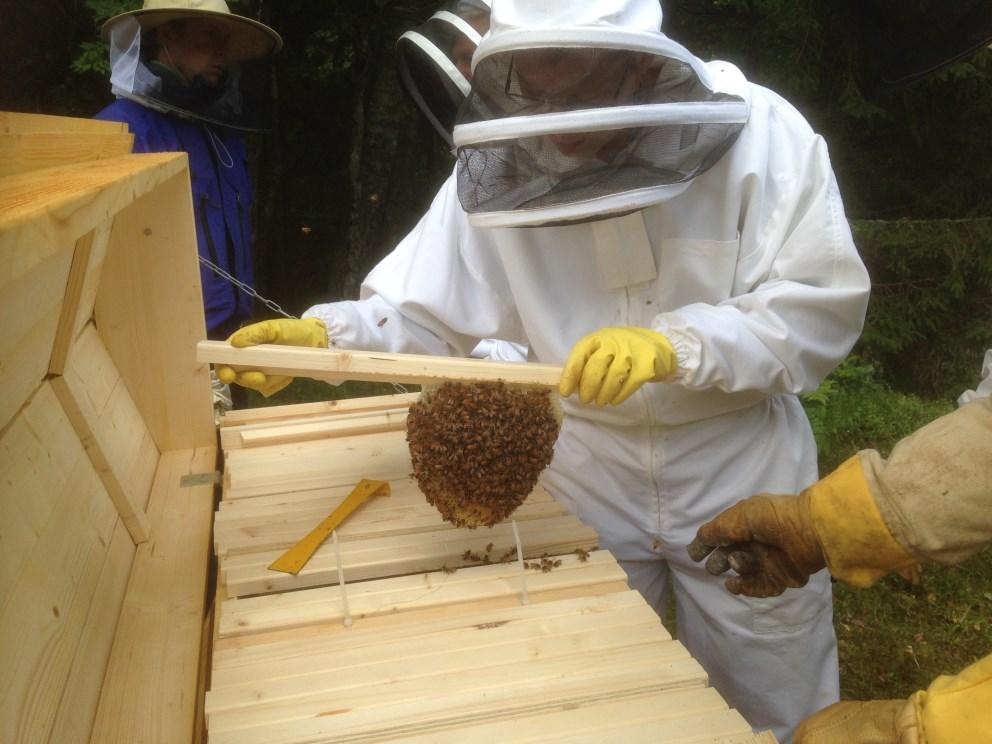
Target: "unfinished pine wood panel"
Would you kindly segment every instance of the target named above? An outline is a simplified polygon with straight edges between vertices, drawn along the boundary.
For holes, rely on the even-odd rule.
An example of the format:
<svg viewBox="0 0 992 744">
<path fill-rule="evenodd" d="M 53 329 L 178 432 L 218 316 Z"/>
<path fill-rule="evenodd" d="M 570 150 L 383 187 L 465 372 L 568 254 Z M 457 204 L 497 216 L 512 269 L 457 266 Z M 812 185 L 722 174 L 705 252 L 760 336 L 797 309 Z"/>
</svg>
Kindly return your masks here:
<svg viewBox="0 0 992 744">
<path fill-rule="evenodd" d="M 3 650 L 3 662 L 0 666 L 0 739 L 13 742 L 48 741 L 79 646 L 99 587 L 118 516 L 49 384 L 43 385 L 3 435 L 3 452 L 23 455 L 25 464 L 6 475 L 0 489 L 5 514 L 21 515 L 20 525 L 30 520 L 29 545 L 22 535 L 11 547 L 17 551 L 4 575 L 3 605 L 0 609 L 0 646 Z M 2 526 L 5 531 L 20 526 L 16 523 Z"/>
<path fill-rule="evenodd" d="M 148 540 L 149 526 L 145 510 L 160 454 L 94 326 L 89 324 L 71 350 L 64 375 L 53 379 L 52 384 L 116 507 L 136 544 Z"/>
<path fill-rule="evenodd" d="M 597 617 L 614 613 L 626 613 L 646 606 L 638 593 L 625 588 L 602 595 L 558 599 L 547 603 L 515 603 L 509 606 L 480 608 L 475 606 L 451 613 L 446 607 L 443 612 L 428 615 L 419 609 L 407 609 L 390 625 L 385 625 L 374 618 L 367 618 L 349 628 L 343 627 L 340 623 L 322 626 L 319 631 L 300 635 L 288 632 L 281 637 L 270 633 L 263 644 L 250 643 L 251 637 L 242 637 L 219 642 L 213 654 L 213 680 L 218 688 L 241 684 L 253 677 L 262 678 L 270 668 L 278 676 L 289 666 L 303 673 L 308 669 L 320 669 L 328 655 L 399 642 L 441 643 L 446 637 L 500 627 L 526 625 L 582 615 Z M 314 662 L 299 659 L 302 647 Z"/>
<path fill-rule="evenodd" d="M 159 155 L 146 160 L 133 160 L 133 155 L 0 178 L 0 310 L 5 321 L 0 333 L 0 367 L 5 383 L 0 390 L 0 426 L 5 425 L 27 397 L 31 395 L 46 374 L 61 316 L 65 289 L 77 241 L 95 229 L 136 196 L 156 187 L 164 179 L 185 172 L 185 156 Z M 38 371 L 41 358 L 46 358 L 44 371 Z"/>
<path fill-rule="evenodd" d="M 0 134 L 56 133 L 63 134 L 68 133 L 127 134 L 129 130 L 126 123 L 83 118 L 58 116 L 30 113 L 0 111 Z"/>
<path fill-rule="evenodd" d="M 523 362 L 499 362 L 491 360 L 361 351 L 295 347 L 266 344 L 238 349 L 223 341 L 202 341 L 198 346 L 197 356 L 200 362 L 230 365 L 237 368 L 256 369 L 271 374 L 308 377 L 328 381 L 358 380 L 418 384 L 432 384 L 452 380 L 467 382 L 501 380 L 508 383 L 538 385 L 557 388 L 562 370 L 558 365 Z"/>
<path fill-rule="evenodd" d="M 540 648 L 528 662 L 490 663 L 481 658 L 473 664 L 469 655 L 452 654 L 466 666 L 455 674 L 425 674 L 407 679 L 395 666 L 393 675 L 363 678 L 342 669 L 340 684 L 330 690 L 319 690 L 294 700 L 253 706 L 233 712 L 207 715 L 211 741 L 272 742 L 292 742 L 348 739 L 357 730 L 365 729 L 362 740 L 381 741 L 390 734 L 416 731 L 417 725 L 408 719 L 421 719 L 420 729 L 460 725 L 483 718 L 508 717 L 518 712 L 540 710 L 540 704 L 577 705 L 590 698 L 619 697 L 650 689 L 672 689 L 702 686 L 706 676 L 677 641 L 667 641 L 599 651 L 590 650 L 560 657 L 544 657 Z"/>
<path fill-rule="evenodd" d="M 208 720 L 214 731 L 240 727 L 253 717 L 259 721 L 269 719 L 277 709 L 302 708 L 336 694 L 347 705 L 345 696 L 367 693 L 387 680 L 394 686 L 392 700 L 388 693 L 380 695 L 377 704 L 390 705 L 413 693 L 414 698 L 422 693 L 425 687 L 438 692 L 439 677 L 459 678 L 482 667 L 507 667 L 490 674 L 502 685 L 509 681 L 500 671 L 534 671 L 534 659 L 557 662 L 576 656 L 583 657 L 611 652 L 625 655 L 635 649 L 656 654 L 661 661 L 687 660 L 689 655 L 676 641 L 664 640 L 659 636 L 656 617 L 640 623 L 602 618 L 604 622 L 593 627 L 574 627 L 568 622 L 540 624 L 533 634 L 516 637 L 496 632 L 483 636 L 478 630 L 471 639 L 454 636 L 435 647 L 425 646 L 413 649 L 401 644 L 380 646 L 366 650 L 367 661 L 363 661 L 354 654 L 332 657 L 329 665 L 309 672 L 290 672 L 289 676 L 278 677 L 265 671 L 266 680 L 221 688 L 216 684 L 207 699 Z M 703 675 L 698 671 L 688 684 L 701 680 Z"/>
<path fill-rule="evenodd" d="M 13 175 L 44 168 L 113 157 L 130 153 L 133 145 L 133 135 L 124 133 L 80 132 L 67 133 L 61 132 L 33 132 L 29 133 L 0 133 L 0 177 Z"/>
<path fill-rule="evenodd" d="M 515 564 L 498 564 L 448 573 L 441 571 L 358 583 L 346 586 L 351 615 L 364 616 L 387 614 L 424 605 L 431 606 L 453 605 L 492 597 L 519 596 L 522 589 L 520 568 Z M 295 627 L 313 623 L 344 620 L 344 609 L 340 587 L 322 587 L 292 592 L 229 600 L 222 609 L 219 627 L 220 637 Z M 626 577 L 614 560 L 605 551 L 596 551 L 583 562 L 576 556 L 561 556 L 561 567 L 549 573 L 526 572 L 526 590 L 531 594 L 578 585 L 624 581 Z"/>
<path fill-rule="evenodd" d="M 49 386 L 44 386 L 31 400 L 0 437 L 0 471 L 4 476 L 0 484 L 0 608 L 5 608 L 11 600 L 13 584 L 23 572 L 27 560 L 36 553 L 39 537 L 55 517 L 72 485 L 74 456 L 85 453 Z"/>
<path fill-rule="evenodd" d="M 93 600 L 62 696 L 49 741 L 53 744 L 85 744 L 90 741 L 90 735 L 95 717 L 105 672 L 105 665 L 110 653 L 135 551 L 131 536 L 122 521 L 118 521 L 111 539 L 106 560 L 95 591 Z"/>
<path fill-rule="evenodd" d="M 212 446 L 216 439 L 208 368 L 190 359 L 190 350 L 206 335 L 198 260 L 190 250 L 196 243 L 188 173 L 184 170 L 159 184 L 154 193 L 143 195 L 116 215 L 103 265 L 95 309 L 96 324 L 106 346 L 160 451 Z"/>
<path fill-rule="evenodd" d="M 227 453 L 225 475 L 225 499 L 233 499 L 346 485 L 353 486 L 373 472 L 377 480 L 394 480 L 408 476 L 411 469 L 405 432 L 396 431 L 358 437 L 347 437 L 232 450 Z"/>
<path fill-rule="evenodd" d="M 73 250 L 72 259 L 61 304 L 60 315 L 50 359 L 48 371 L 48 375 L 60 375 L 63 371 L 67 354 L 73 338 L 72 332 L 76 322 L 76 316 L 80 310 L 79 304 L 96 234 L 94 229 L 77 240 Z"/>
<path fill-rule="evenodd" d="M 65 248 L 115 215 L 138 198 L 178 175 L 188 180 L 187 160 L 184 154 L 159 153 L 123 156 L 0 178 L 0 282 L 10 281 L 27 273 L 32 267 Z"/>
<path fill-rule="evenodd" d="M 335 400 L 247 409 L 236 409 L 225 413 L 220 422 L 222 430 L 229 427 L 256 424 L 265 425 L 275 423 L 297 421 L 311 417 L 332 416 L 339 413 L 351 413 L 356 411 L 366 413 L 387 409 L 406 407 L 420 398 L 418 392 L 360 398 Z"/>
<path fill-rule="evenodd" d="M 622 741 L 626 744 L 699 741 L 699 730 L 715 730 L 706 723 L 715 721 L 736 733 L 731 736 L 747 736 L 737 740 L 741 744 L 746 741 L 757 743 L 750 733 L 742 734 L 740 717 L 729 708 L 714 689 L 706 688 L 655 692 L 616 700 L 596 701 L 535 714 L 519 716 L 443 730 L 433 730 L 426 734 L 414 734 L 394 739 L 409 744 L 460 744 L 466 741 L 490 742 L 507 741 L 526 743 L 564 741 L 597 744 L 607 741 Z M 707 739 L 707 744 L 724 744 L 725 740 Z"/>
<path fill-rule="evenodd" d="M 741 732 L 748 726 L 737 711 L 705 705 L 710 699 L 696 700 L 706 689 L 681 692 L 686 700 L 674 701 L 684 706 L 675 712 L 667 711 L 658 703 L 669 703 L 666 698 L 678 693 L 672 691 L 628 698 L 614 702 L 562 706 L 565 710 L 468 727 L 462 727 L 444 732 L 432 732 L 428 735 L 400 736 L 390 741 L 409 742 L 449 742 L 458 740 L 452 735 L 467 729 L 469 735 L 478 735 L 481 741 L 600 743 L 604 741 L 617 741 L 650 744 L 725 744 L 729 741 L 738 743 L 758 741 L 752 734 Z M 626 717 L 632 711 L 639 718 L 631 723 Z"/>
<path fill-rule="evenodd" d="M 350 487 L 338 487 L 319 491 L 233 501 L 239 508 L 220 509 L 215 518 L 215 550 L 220 558 L 245 554 L 289 549 L 344 500 Z M 347 520 L 337 529 L 341 543 L 413 534 L 435 533 L 442 530 L 484 536 L 490 533 L 490 529 L 467 530 L 443 521 L 436 509 L 428 503 L 411 479 L 390 482 L 392 493 L 389 497 L 368 502 L 362 506 L 360 512 Z M 519 523 L 565 516 L 568 511 L 552 499 L 543 488 L 537 487 L 511 517 Z M 290 500 L 297 495 L 308 495 L 307 500 Z"/>
<path fill-rule="evenodd" d="M 434 571 L 439 565 L 449 571 L 487 561 L 507 563 L 517 555 L 511 523 L 501 523 L 484 533 L 458 530 L 424 532 L 344 543 L 340 547 L 341 563 L 347 581 L 359 581 L 382 576 Z M 282 554 L 283 550 L 230 557 L 223 565 L 222 575 L 231 596 L 239 596 L 338 584 L 338 563 L 334 546 L 325 543 L 297 575 L 268 570 L 268 566 Z M 579 550 L 594 550 L 598 543 L 598 535 L 572 515 L 557 518 L 520 522 L 518 526 L 526 559 L 538 559 L 545 554 L 555 556 Z"/>
<path fill-rule="evenodd" d="M 97 286 L 110 232 L 110 222 L 105 222 L 79 239 L 75 245 L 71 267 L 66 283 L 65 293 L 48 371 L 49 375 L 59 375 L 63 373 L 69 349 L 77 336 L 92 318 Z"/>
<path fill-rule="evenodd" d="M 247 425 L 239 427 L 226 427 L 221 430 L 221 443 L 224 450 L 286 443 L 344 436 L 405 430 L 408 407 L 402 407 L 367 413 L 340 414 L 333 416 L 309 419 L 304 422 L 283 422 L 265 425 Z"/>
<path fill-rule="evenodd" d="M 740 731 L 747 726 L 737 711 L 707 707 L 691 698 L 683 710 L 668 718 L 654 707 L 673 692 L 609 703 L 568 707 L 565 711 L 468 728 L 469 735 L 478 735 L 480 741 L 542 742 L 567 742 L 571 744 L 600 744 L 604 741 L 619 741 L 630 744 L 775 744 L 774 737 Z M 457 742 L 456 733 L 467 729 L 460 729 L 410 737 L 402 736 L 389 740 L 399 742 Z M 623 716 L 631 709 L 650 711 L 637 720 L 629 723 Z"/>
<path fill-rule="evenodd" d="M 94 232 L 94 237 L 79 299 L 74 325 L 69 335 L 73 339 L 77 337 L 85 325 L 93 319 L 96 298 L 112 225 L 109 221 L 97 226 Z"/>
<path fill-rule="evenodd" d="M 346 498 L 354 483 L 296 494 L 232 499 L 232 490 L 248 467 L 258 466 L 258 458 L 273 459 L 261 449 L 228 451 L 226 473 L 229 485 L 214 525 L 215 550 L 220 560 L 220 576 L 230 597 L 338 584 L 337 552 L 329 541 L 322 546 L 297 575 L 268 570 L 269 565 L 304 536 Z M 339 528 L 343 569 L 349 582 L 382 577 L 457 568 L 481 562 L 506 562 L 517 554 L 511 522 L 484 529 L 457 528 L 443 520 L 410 478 L 390 481 L 393 495 L 365 504 Z M 599 541 L 594 531 L 579 522 L 540 487 L 513 515 L 518 523 L 527 559 L 594 549 Z M 383 443 L 383 435 L 338 436 L 342 454 L 326 460 L 339 468 L 345 459 L 359 457 L 361 452 L 377 450 Z M 411 470 L 408 451 L 397 449 L 402 454 L 401 471 Z M 369 414 L 358 411 L 341 415 L 345 420 Z M 299 468 L 300 457 L 287 458 Z M 223 506 L 234 504 L 241 508 L 224 510 Z M 398 443 L 397 432 L 388 438 Z M 288 421 L 299 422 L 300 417 L 290 417 Z"/>
<path fill-rule="evenodd" d="M 448 730 L 453 737 L 486 725 L 511 726 L 513 720 L 538 721 L 547 714 L 547 728 L 531 728 L 542 733 L 580 731 L 584 720 L 579 713 L 571 729 L 560 720 L 563 714 L 609 704 L 626 711 L 628 701 L 661 694 L 677 694 L 676 699 L 640 703 L 641 722 L 655 732 L 685 732 L 686 738 L 750 732 L 746 722 L 705 686 L 705 674 L 678 642 L 673 641 L 640 595 L 630 590 L 502 607 L 485 606 L 485 598 L 503 593 L 492 580 L 499 567 L 464 568 L 455 603 L 431 586 L 437 577 L 422 576 L 362 582 L 354 589 L 368 595 L 394 596 L 398 585 L 420 583 L 417 600 L 397 603 L 388 614 L 389 626 L 377 626 L 357 613 L 352 630 L 327 628 L 317 635 L 284 634 L 265 644 L 216 647 L 211 691 L 206 701 L 211 742 L 246 742 L 383 741 L 421 735 L 426 742 Z M 572 583 L 556 570 L 538 577 L 561 584 Z M 581 569 L 594 587 L 602 578 L 591 565 Z M 618 567 L 609 555 L 601 552 L 591 562 Z M 308 591 L 257 599 L 278 601 Z M 612 731 L 611 718 L 602 718 L 603 731 Z M 221 613 L 226 613 L 233 602 L 223 603 Z M 497 736 L 486 741 L 515 740 Z M 435 615 L 422 614 L 429 606 Z"/>
<path fill-rule="evenodd" d="M 533 653 L 533 644 L 545 644 L 548 650 L 556 647 L 559 653 L 586 643 L 589 648 L 629 645 L 668 640 L 657 626 L 657 617 L 645 604 L 634 602 L 614 608 L 597 598 L 598 612 L 582 612 L 592 604 L 588 599 L 524 606 L 529 612 L 511 621 L 494 622 L 484 618 L 473 625 L 462 624 L 442 632 L 427 632 L 432 626 L 409 628 L 404 635 L 387 640 L 365 633 L 365 642 L 317 651 L 311 643 L 294 643 L 295 653 L 284 645 L 282 658 L 270 658 L 262 665 L 241 664 L 213 677 L 213 690 L 208 697 L 208 710 L 215 712 L 253 705 L 258 702 L 280 700 L 314 692 L 322 684 L 333 686 L 340 683 L 331 674 L 352 670 L 371 679 L 377 679 L 385 665 L 394 664 L 394 674 L 414 677 L 438 672 L 444 666 L 471 663 L 473 657 L 465 652 L 461 658 L 448 656 L 452 648 L 478 652 L 478 660 L 510 661 L 516 653 Z M 612 640 L 613 630 L 623 628 L 624 639 Z M 506 614 L 492 611 L 474 615 L 485 618 Z M 558 603 L 566 605 L 570 610 L 556 612 Z M 250 680 L 259 678 L 269 680 L 261 684 Z"/>
<path fill-rule="evenodd" d="M 197 725 L 194 719 L 209 555 L 210 516 L 214 505 L 212 484 L 183 487 L 182 477 L 213 471 L 216 452 L 215 447 L 164 452 L 155 479 L 147 515 L 154 527 L 150 540 L 138 546 L 108 665 L 92 734 L 93 742 L 191 742 Z"/>
<path fill-rule="evenodd" d="M 66 243 L 59 250 L 50 252 L 43 260 L 34 261 L 23 271 L 8 271 L 0 273 L 0 316 L 5 320 L 0 326 L 0 371 L 3 377 L 3 384 L 0 388 L 0 428 L 6 425 L 38 387 L 46 376 L 62 310 L 62 292 L 66 284 L 73 255 L 73 243 Z M 7 258 L 0 246 L 0 265 Z"/>
</svg>

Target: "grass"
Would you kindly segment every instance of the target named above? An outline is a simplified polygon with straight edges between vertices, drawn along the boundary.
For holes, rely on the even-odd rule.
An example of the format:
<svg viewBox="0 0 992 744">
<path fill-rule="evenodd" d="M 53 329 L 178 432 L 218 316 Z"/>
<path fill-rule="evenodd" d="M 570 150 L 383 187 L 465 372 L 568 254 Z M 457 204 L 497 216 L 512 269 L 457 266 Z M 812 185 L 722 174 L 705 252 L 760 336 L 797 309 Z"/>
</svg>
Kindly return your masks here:
<svg viewBox="0 0 992 744">
<path fill-rule="evenodd" d="M 896 576 L 887 577 L 870 589 L 857 590 L 837 582 L 834 586 L 834 611 L 840 658 L 842 698 L 847 699 L 880 699 L 903 698 L 929 684 L 939 674 L 952 674 L 992 651 L 992 548 L 987 549 L 956 567 L 927 566 L 918 585 Z M 820 449 L 821 469 L 825 472 L 861 447 L 874 446 L 884 452 L 897 440 L 952 407 L 946 402 L 931 402 L 893 392 L 878 383 L 861 367 L 839 374 L 840 382 L 828 383 L 807 404 Z M 247 408 L 323 400 L 364 397 L 405 392 L 385 383 L 349 382 L 335 387 L 318 381 L 298 378 L 287 388 L 268 399 L 248 390 Z M 670 629 L 676 628 L 671 610 L 664 621 Z M 418 386 L 404 386 L 411 393 Z"/>
<path fill-rule="evenodd" d="M 842 697 L 846 699 L 881 699 L 904 698 L 916 690 L 925 688 L 937 675 L 955 673 L 974 661 L 992 652 L 992 548 L 987 548 L 964 563 L 951 567 L 930 565 L 925 568 L 920 583 L 915 585 L 898 576 L 888 576 L 870 589 L 858 590 L 839 583 L 834 584 L 834 609 L 840 656 Z"/>
</svg>

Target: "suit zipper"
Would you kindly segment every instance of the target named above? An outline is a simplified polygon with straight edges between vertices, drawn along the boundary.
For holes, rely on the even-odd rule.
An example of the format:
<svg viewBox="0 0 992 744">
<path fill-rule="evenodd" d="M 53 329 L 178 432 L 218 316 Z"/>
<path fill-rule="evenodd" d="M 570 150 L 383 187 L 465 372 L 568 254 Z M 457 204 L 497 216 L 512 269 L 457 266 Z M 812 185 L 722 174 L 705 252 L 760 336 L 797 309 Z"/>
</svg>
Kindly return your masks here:
<svg viewBox="0 0 992 744">
<path fill-rule="evenodd" d="M 207 204 L 207 196 L 203 195 L 200 199 L 199 208 L 199 216 L 206 240 L 210 260 L 215 264 L 219 265 L 219 258 L 210 228 L 210 224 L 207 218 L 207 214 L 206 210 Z"/>
<path fill-rule="evenodd" d="M 245 239 L 243 225 L 244 216 L 240 191 L 235 191 L 238 220 L 238 226 L 242 248 L 244 248 Z M 243 281 L 241 271 L 237 264 L 237 255 L 234 249 L 234 245 L 233 234 L 228 243 L 230 254 L 229 258 L 232 268 L 232 273 Z M 236 313 L 240 314 L 242 300 L 240 291 L 235 291 L 235 303 Z"/>
</svg>

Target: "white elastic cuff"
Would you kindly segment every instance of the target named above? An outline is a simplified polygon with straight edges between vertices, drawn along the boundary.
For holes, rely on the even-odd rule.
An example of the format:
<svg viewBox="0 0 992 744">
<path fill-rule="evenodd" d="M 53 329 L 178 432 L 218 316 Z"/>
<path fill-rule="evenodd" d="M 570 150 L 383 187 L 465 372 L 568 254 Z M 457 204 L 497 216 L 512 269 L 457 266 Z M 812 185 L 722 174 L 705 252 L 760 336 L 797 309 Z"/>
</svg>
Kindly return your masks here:
<svg viewBox="0 0 992 744">
<path fill-rule="evenodd" d="M 652 325 L 652 330 L 662 334 L 670 341 L 677 357 L 677 368 L 675 374 L 665 382 L 691 382 L 694 375 L 700 364 L 701 350 L 701 345 L 696 337 L 671 327 L 667 323 L 656 320 Z"/>
<path fill-rule="evenodd" d="M 328 346 L 332 348 L 337 345 L 336 341 L 347 329 L 348 324 L 345 318 L 345 314 L 340 307 L 342 303 L 326 303 L 316 305 L 309 308 L 302 314 L 301 318 L 317 318 L 325 323 L 328 339 Z"/>
</svg>

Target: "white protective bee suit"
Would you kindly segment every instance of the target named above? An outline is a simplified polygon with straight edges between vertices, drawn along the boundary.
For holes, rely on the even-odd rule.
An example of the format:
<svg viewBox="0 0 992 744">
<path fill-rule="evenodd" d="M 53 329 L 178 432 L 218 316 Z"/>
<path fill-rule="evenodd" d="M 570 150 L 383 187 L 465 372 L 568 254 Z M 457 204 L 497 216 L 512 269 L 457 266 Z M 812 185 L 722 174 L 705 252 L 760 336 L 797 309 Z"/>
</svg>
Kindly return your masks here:
<svg viewBox="0 0 992 744">
<path fill-rule="evenodd" d="M 543 485 L 599 532 L 602 546 L 614 552 L 636 587 L 661 614 L 669 579 L 677 601 L 678 634 L 724 697 L 757 729 L 770 728 L 787 743 L 795 724 L 838 698 L 837 656 L 828 576 L 821 572 L 804 588 L 770 600 L 734 596 L 685 553 L 699 526 L 738 500 L 759 492 L 797 493 L 817 479 L 816 446 L 797 394 L 812 390 L 847 354 L 861 331 L 870 286 L 867 274 L 854 246 L 824 142 L 791 105 L 770 90 L 748 83 L 732 64 L 701 62 L 660 33 L 661 13 L 656 0 L 584 2 L 500 2 L 493 7 L 492 26 L 474 57 L 476 87 L 487 59 L 555 39 L 609 38 L 604 46 L 645 50 L 655 44 L 677 56 L 708 100 L 729 102 L 725 115 L 706 104 L 706 117 L 733 125 L 706 136 L 724 149 L 717 159 L 652 187 L 639 181 L 629 200 L 620 190 L 604 195 L 606 207 L 589 198 L 544 200 L 537 206 L 497 199 L 513 224 L 580 222 L 532 227 L 479 227 L 500 221 L 477 200 L 468 214 L 462 205 L 475 138 L 462 138 L 457 175 L 449 178 L 418 225 L 364 280 L 361 301 L 315 306 L 304 315 L 324 319 L 333 346 L 418 353 L 467 355 L 481 338 L 492 337 L 528 344 L 534 360 L 562 364 L 579 338 L 603 326 L 642 326 L 666 335 L 678 354 L 678 369 L 672 380 L 644 385 L 622 405 L 601 408 L 566 399 L 565 422 Z"/>
</svg>

